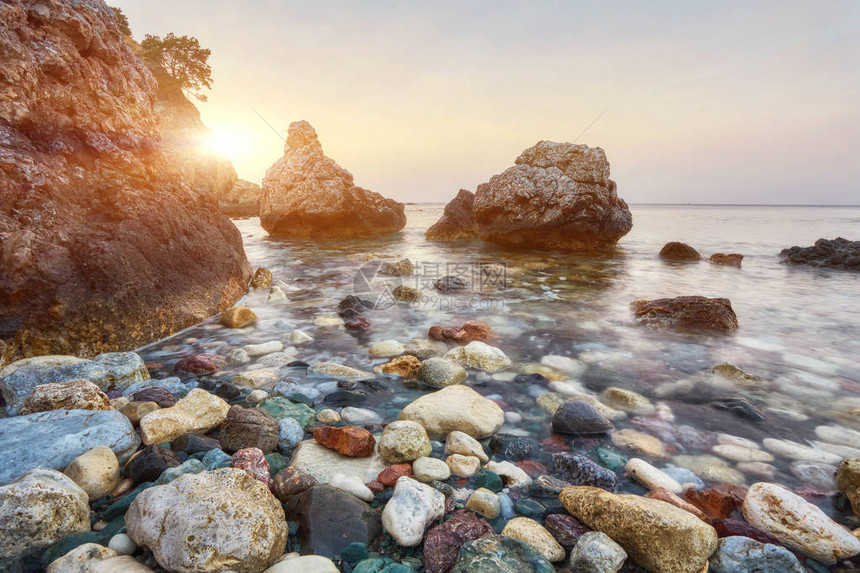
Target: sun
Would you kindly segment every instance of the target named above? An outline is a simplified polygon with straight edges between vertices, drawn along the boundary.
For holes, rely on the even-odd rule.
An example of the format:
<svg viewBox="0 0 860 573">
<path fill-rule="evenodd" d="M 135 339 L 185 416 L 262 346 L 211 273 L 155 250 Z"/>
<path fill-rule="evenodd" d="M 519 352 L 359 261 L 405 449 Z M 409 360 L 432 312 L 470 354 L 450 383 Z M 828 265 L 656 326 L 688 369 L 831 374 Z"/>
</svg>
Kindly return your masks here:
<svg viewBox="0 0 860 573">
<path fill-rule="evenodd" d="M 215 153 L 224 157 L 231 157 L 241 153 L 247 147 L 245 138 L 238 134 L 234 133 L 218 132 L 213 132 L 204 142 L 205 147 Z"/>
</svg>

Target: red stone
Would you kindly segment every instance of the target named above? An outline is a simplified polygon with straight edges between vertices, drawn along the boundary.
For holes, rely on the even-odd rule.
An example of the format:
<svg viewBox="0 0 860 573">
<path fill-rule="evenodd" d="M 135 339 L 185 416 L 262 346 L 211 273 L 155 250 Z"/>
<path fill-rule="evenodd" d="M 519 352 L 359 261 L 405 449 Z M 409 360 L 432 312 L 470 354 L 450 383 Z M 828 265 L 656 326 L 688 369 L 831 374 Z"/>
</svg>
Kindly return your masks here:
<svg viewBox="0 0 860 573">
<path fill-rule="evenodd" d="M 663 501 L 691 513 L 705 522 L 710 523 L 708 516 L 696 506 L 682 499 L 672 492 L 659 486 L 651 491 L 645 496 L 649 498 Z"/>
<path fill-rule="evenodd" d="M 225 358 L 211 354 L 201 354 L 186 358 L 181 360 L 175 364 L 174 369 L 177 371 L 182 371 L 199 375 L 214 372 L 225 367 Z"/>
<path fill-rule="evenodd" d="M 233 463 L 233 467 L 242 469 L 250 475 L 270 487 L 272 484 L 269 465 L 262 451 L 257 447 L 243 449 L 236 452 L 232 457 Z"/>
<path fill-rule="evenodd" d="M 547 452 L 551 453 L 564 452 L 568 452 L 568 447 L 562 435 L 555 433 L 541 442 L 540 443 L 541 448 Z"/>
<path fill-rule="evenodd" d="M 485 341 L 493 338 L 495 334 L 489 325 L 481 321 L 468 321 L 459 328 L 448 328 L 437 325 L 432 326 L 428 332 L 428 337 L 434 340 L 447 341 L 452 341 L 464 345 L 474 341 Z"/>
<path fill-rule="evenodd" d="M 345 320 L 345 328 L 348 330 L 361 331 L 366 330 L 370 328 L 371 324 L 366 318 L 359 316 L 355 316 Z"/>
<path fill-rule="evenodd" d="M 369 489 L 374 493 L 379 493 L 384 490 L 385 486 L 377 480 L 373 480 L 367 484 L 368 489 Z"/>
<path fill-rule="evenodd" d="M 527 473 L 531 478 L 539 475 L 550 474 L 549 470 L 541 463 L 531 460 L 522 460 L 514 463 Z"/>
<path fill-rule="evenodd" d="M 589 530 L 586 527 L 573 517 L 565 514 L 550 514 L 545 520 L 544 525 L 560 545 L 569 550 L 575 546 L 579 538 Z"/>
<path fill-rule="evenodd" d="M 425 537 L 423 549 L 425 568 L 426 573 L 448 573 L 453 567 L 456 562 L 460 549 L 466 542 L 494 535 L 493 527 L 485 520 L 467 510 L 462 509 L 454 512 L 449 520 L 430 529 Z"/>
<path fill-rule="evenodd" d="M 683 492 L 684 499 L 699 508 L 711 519 L 729 518 L 733 513 L 741 507 L 747 491 L 744 487 L 731 484 L 723 484 L 701 491 L 697 491 L 691 487 Z"/>
<path fill-rule="evenodd" d="M 412 464 L 404 463 L 390 466 L 378 474 L 377 481 L 385 487 L 394 486 L 400 477 L 413 477 Z"/>
<path fill-rule="evenodd" d="M 326 426 L 317 428 L 313 431 L 314 439 L 321 445 L 334 450 L 341 454 L 353 457 L 367 457 L 373 453 L 375 445 L 375 439 L 367 429 L 355 426 L 339 427 Z"/>
<path fill-rule="evenodd" d="M 744 521 L 728 519 L 716 519 L 711 522 L 712 527 L 717 531 L 718 537 L 744 536 L 766 544 L 782 545 L 780 541 L 771 535 L 757 529 Z"/>
</svg>

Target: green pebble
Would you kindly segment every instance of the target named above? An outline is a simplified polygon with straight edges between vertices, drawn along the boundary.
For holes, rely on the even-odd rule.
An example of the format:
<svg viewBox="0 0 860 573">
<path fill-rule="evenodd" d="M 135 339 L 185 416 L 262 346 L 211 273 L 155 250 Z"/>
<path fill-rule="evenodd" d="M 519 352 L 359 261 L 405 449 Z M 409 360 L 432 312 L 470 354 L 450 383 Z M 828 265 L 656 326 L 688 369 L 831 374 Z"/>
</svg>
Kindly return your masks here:
<svg viewBox="0 0 860 573">
<path fill-rule="evenodd" d="M 366 559 L 357 563 L 353 570 L 353 573 L 415 573 L 414 569 L 406 565 L 397 562 L 389 558 L 385 557 L 384 558 Z"/>
<path fill-rule="evenodd" d="M 614 471 L 618 471 L 622 469 L 626 466 L 627 460 L 626 458 L 610 450 L 602 448 L 597 448 L 597 455 L 602 465 Z"/>
<path fill-rule="evenodd" d="M 112 521 L 118 517 L 125 515 L 130 505 L 139 494 L 146 489 L 155 485 L 151 482 L 144 482 L 123 496 L 116 502 L 109 506 L 99 515 L 99 519 L 108 522 Z"/>
<path fill-rule="evenodd" d="M 542 504 L 535 500 L 528 498 L 520 498 L 515 504 L 516 511 L 522 515 L 527 516 L 531 516 L 542 515 L 546 508 Z"/>
<path fill-rule="evenodd" d="M 292 402 L 304 404 L 313 408 L 314 404 L 313 399 L 302 393 L 295 392 L 285 397 Z"/>
<path fill-rule="evenodd" d="M 483 487 L 497 493 L 502 490 L 504 486 L 502 479 L 497 473 L 489 470 L 484 470 L 479 472 L 474 476 L 474 480 L 477 487 Z"/>
<path fill-rule="evenodd" d="M 356 562 L 368 559 L 369 554 L 365 544 L 357 542 L 352 542 L 341 553 L 341 558 L 345 561 L 352 562 Z"/>
<path fill-rule="evenodd" d="M 282 470 L 287 467 L 287 463 L 283 455 L 277 452 L 273 452 L 264 456 L 269 466 L 270 477 L 273 478 Z"/>
<path fill-rule="evenodd" d="M 277 397 L 267 399 L 260 403 L 258 407 L 268 412 L 275 420 L 279 420 L 288 417 L 294 418 L 305 430 L 314 421 L 316 413 L 313 409 L 304 404 L 296 404 L 285 398 L 281 397 Z"/>
</svg>

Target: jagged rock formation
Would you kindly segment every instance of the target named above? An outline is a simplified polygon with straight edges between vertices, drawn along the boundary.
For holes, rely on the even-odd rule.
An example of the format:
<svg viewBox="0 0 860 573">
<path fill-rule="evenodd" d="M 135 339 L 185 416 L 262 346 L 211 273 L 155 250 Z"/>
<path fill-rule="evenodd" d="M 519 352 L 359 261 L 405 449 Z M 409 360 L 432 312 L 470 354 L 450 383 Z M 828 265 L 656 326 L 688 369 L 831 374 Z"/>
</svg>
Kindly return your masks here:
<svg viewBox="0 0 860 573">
<path fill-rule="evenodd" d="M 583 251 L 609 251 L 632 227 L 632 217 L 626 203 L 617 196 L 615 182 L 610 179 L 609 163 L 602 149 L 568 143 L 541 141 L 520 155 L 513 166 L 478 187 L 474 199 L 474 212 L 477 223 L 476 238 L 507 246 Z"/>
<path fill-rule="evenodd" d="M 268 233 L 279 236 L 307 239 L 341 238 L 345 239 L 379 237 L 400 231 L 406 224 L 403 204 L 371 191 L 355 186 L 351 174 L 325 155 L 313 127 L 304 120 L 290 124 L 283 157 L 274 163 L 267 172 L 262 185 L 260 205 L 261 224 Z"/>
<path fill-rule="evenodd" d="M 467 190 L 461 189 L 456 197 L 445 206 L 444 213 L 440 219 L 426 231 L 425 236 L 426 240 L 445 241 L 467 239 L 475 239 L 478 235 L 478 223 L 474 211 L 474 205 L 475 195 Z"/>
<path fill-rule="evenodd" d="M 0 6 L 0 339 L 4 361 L 39 354 L 89 355 L 137 346 L 169 334 L 231 306 L 245 291 L 250 271 L 237 228 L 219 212 L 211 194 L 195 192 L 176 176 L 162 150 L 156 112 L 157 84 L 151 73 L 124 42 L 112 11 L 100 0 L 5 0 Z"/>
<path fill-rule="evenodd" d="M 838 268 L 848 270 L 860 271 L 860 241 L 851 241 L 840 237 L 832 240 L 822 238 L 817 240 L 813 246 L 807 247 L 794 246 L 790 248 L 782 250 L 780 254 L 784 263 L 822 267 Z"/>
</svg>

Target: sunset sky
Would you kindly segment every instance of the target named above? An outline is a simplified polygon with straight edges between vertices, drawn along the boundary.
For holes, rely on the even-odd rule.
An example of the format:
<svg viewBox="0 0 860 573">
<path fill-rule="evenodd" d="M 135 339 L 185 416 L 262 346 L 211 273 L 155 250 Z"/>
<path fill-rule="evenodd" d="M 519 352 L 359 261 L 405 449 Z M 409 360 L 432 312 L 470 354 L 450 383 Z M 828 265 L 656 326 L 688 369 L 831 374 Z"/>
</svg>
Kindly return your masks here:
<svg viewBox="0 0 860 573">
<path fill-rule="evenodd" d="M 620 195 L 630 202 L 860 204 L 860 1 L 727 2 L 702 6 L 689 2 L 471 2 L 307 2 L 211 0 L 113 0 L 128 15 L 135 38 L 170 32 L 193 35 L 212 51 L 213 88 L 200 112 L 242 177 L 259 183 L 268 167 L 282 155 L 283 143 L 255 113 L 260 112 L 282 135 L 291 121 L 306 119 L 316 128 L 326 153 L 354 175 L 357 184 L 402 201 L 447 201 L 461 188 L 471 189 L 511 165 L 520 151 L 540 140 L 573 141 L 603 110 L 607 111 L 578 142 L 605 148 Z"/>
</svg>

